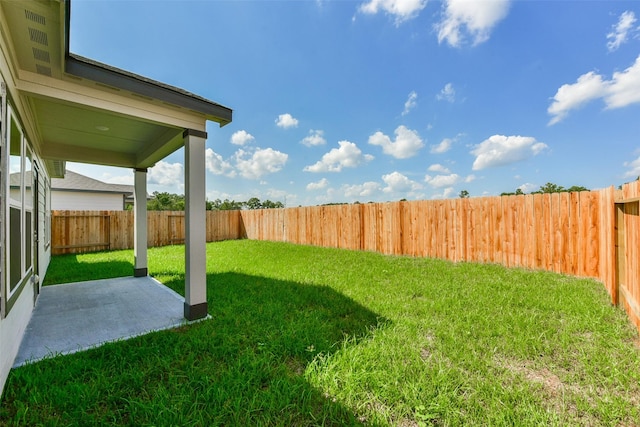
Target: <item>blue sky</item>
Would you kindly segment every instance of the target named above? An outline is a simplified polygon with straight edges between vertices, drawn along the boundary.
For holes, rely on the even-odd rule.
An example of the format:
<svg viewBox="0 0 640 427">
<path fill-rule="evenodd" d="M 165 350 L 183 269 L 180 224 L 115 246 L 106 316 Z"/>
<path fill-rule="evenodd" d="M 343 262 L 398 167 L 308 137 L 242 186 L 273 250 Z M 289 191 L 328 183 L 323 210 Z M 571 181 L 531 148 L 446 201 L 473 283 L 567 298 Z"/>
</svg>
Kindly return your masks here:
<svg viewBox="0 0 640 427">
<path fill-rule="evenodd" d="M 412 200 L 456 197 L 464 189 L 472 196 L 496 195 L 520 188 L 529 193 L 549 181 L 567 187 L 579 185 L 594 189 L 627 182 L 640 176 L 640 2 L 634 1 L 417 0 L 129 1 L 73 0 L 70 49 L 75 53 L 188 90 L 234 109 L 233 123 L 221 128 L 210 122 L 207 143 L 207 198 L 245 200 L 255 197 L 286 202 L 287 207 L 335 202 Z M 149 191 L 183 192 L 184 155 L 181 149 L 149 170 Z M 133 183 L 132 171 L 70 163 L 67 168 L 108 182 Z"/>
</svg>

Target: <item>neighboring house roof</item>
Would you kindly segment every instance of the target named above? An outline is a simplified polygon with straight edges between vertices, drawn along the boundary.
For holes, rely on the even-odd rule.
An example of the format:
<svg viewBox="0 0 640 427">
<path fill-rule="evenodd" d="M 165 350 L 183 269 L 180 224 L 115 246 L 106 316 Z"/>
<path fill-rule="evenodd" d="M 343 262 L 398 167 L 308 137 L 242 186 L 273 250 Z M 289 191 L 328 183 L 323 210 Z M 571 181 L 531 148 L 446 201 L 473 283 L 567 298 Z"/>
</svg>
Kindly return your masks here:
<svg viewBox="0 0 640 427">
<path fill-rule="evenodd" d="M 105 193 L 113 193 L 122 194 L 129 198 L 133 198 L 134 189 L 134 185 L 114 184 L 106 183 L 83 175 L 69 170 L 67 170 L 64 178 L 51 178 L 51 191 L 69 191 L 82 192 Z M 15 188 L 19 187 L 19 173 L 12 173 L 10 176 L 10 187 Z M 31 183 L 31 171 L 26 172 L 27 181 Z"/>
<path fill-rule="evenodd" d="M 51 181 L 51 187 L 52 191 L 69 191 L 90 192 L 113 193 L 120 193 L 128 196 L 133 194 L 134 190 L 134 186 L 132 185 L 112 184 L 103 182 L 80 174 L 69 170 L 67 170 L 64 178 L 53 178 Z"/>
<path fill-rule="evenodd" d="M 16 188 L 20 187 L 20 174 L 18 173 L 11 173 L 9 178 L 10 182 L 10 187 L 15 189 Z M 33 182 L 31 180 L 31 175 L 32 175 L 31 171 L 27 171 L 26 173 L 27 183 Z M 26 188 L 30 188 L 30 187 L 29 183 L 26 187 Z"/>
</svg>

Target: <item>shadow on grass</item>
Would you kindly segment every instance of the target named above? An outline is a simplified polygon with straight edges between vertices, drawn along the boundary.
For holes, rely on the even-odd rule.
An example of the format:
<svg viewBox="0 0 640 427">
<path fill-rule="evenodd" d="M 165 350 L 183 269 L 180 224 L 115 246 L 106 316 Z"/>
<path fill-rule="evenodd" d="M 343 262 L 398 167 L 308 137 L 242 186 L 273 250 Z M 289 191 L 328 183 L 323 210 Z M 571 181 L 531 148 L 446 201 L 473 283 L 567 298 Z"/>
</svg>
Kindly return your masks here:
<svg viewBox="0 0 640 427">
<path fill-rule="evenodd" d="M 125 253 L 122 255 L 122 259 L 110 259 L 103 261 L 95 261 L 85 262 L 81 261 L 82 255 L 70 254 L 72 255 L 58 255 L 54 257 L 55 262 L 51 262 L 46 274 L 43 284 L 44 286 L 67 283 L 132 276 L 133 274 L 133 260 L 128 260 Z M 94 257 L 100 253 L 91 255 Z"/>
<path fill-rule="evenodd" d="M 84 424 L 240 425 L 244 426 L 277 425 L 362 425 L 352 410 L 325 396 L 305 379 L 305 368 L 319 353 L 332 354 L 342 348 L 346 339 L 351 346 L 368 337 L 372 329 L 385 324 L 386 320 L 329 287 L 303 284 L 233 273 L 207 275 L 208 301 L 211 320 L 108 345 L 86 352 L 45 361 L 14 370 L 7 384 L 0 414 L 0 421 L 33 424 L 77 423 Z M 174 275 L 167 285 L 182 294 L 184 290 L 184 275 Z"/>
</svg>

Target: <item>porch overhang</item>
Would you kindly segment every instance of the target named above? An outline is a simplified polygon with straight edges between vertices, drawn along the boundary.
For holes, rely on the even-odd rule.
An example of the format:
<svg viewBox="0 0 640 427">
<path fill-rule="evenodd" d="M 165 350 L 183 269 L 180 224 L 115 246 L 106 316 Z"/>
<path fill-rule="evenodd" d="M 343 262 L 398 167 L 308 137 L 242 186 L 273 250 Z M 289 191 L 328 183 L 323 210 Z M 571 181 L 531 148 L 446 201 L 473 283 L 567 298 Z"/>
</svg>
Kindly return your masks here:
<svg viewBox="0 0 640 427">
<path fill-rule="evenodd" d="M 205 161 L 206 127 L 208 120 L 223 126 L 232 121 L 232 110 L 193 93 L 70 53 L 69 38 L 71 13 L 70 0 L 0 0 L 0 72 L 7 87 L 12 111 L 11 117 L 18 122 L 35 158 L 43 160 L 50 177 L 63 177 L 67 161 L 131 168 L 135 170 L 135 191 L 138 201 L 146 198 L 146 170 L 179 148 L 185 147 L 186 222 L 188 229 L 186 243 L 185 301 L 184 314 L 190 321 L 206 315 L 206 286 L 205 243 L 202 231 L 205 227 Z M 135 275 L 146 275 L 146 203 L 139 203 L 136 210 Z"/>
<path fill-rule="evenodd" d="M 12 42 L 2 48 L 14 68 L 2 71 L 13 83 L 14 92 L 10 94 L 21 116 L 31 118 L 25 124 L 25 131 L 47 165 L 51 176 L 59 176 L 64 173 L 64 162 L 69 161 L 139 169 L 152 167 L 156 163 L 184 145 L 183 132 L 187 129 L 205 132 L 207 120 L 223 126 L 232 121 L 232 110 L 217 103 L 184 90 L 69 53 L 70 0 L 55 0 L 47 2 L 4 0 L 0 3 L 2 10 L 0 26 Z"/>
</svg>

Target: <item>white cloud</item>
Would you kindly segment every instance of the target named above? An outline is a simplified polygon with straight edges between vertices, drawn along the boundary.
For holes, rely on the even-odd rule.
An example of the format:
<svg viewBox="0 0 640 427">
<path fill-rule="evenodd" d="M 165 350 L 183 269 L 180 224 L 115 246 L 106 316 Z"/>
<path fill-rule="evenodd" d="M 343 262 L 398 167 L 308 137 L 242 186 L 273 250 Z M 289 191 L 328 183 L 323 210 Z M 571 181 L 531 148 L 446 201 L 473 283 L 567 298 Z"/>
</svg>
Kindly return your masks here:
<svg viewBox="0 0 640 427">
<path fill-rule="evenodd" d="M 446 0 L 443 20 L 435 26 L 438 33 L 438 39 L 439 43 L 446 41 L 451 47 L 459 47 L 466 42 L 467 37 L 471 38 L 473 45 L 477 45 L 489 39 L 490 34 L 494 26 L 507 15 L 509 7 L 509 0 L 485 0 L 481 1 L 459 0 Z"/>
<path fill-rule="evenodd" d="M 451 103 L 455 102 L 455 96 L 456 92 L 454 87 L 453 87 L 452 83 L 447 83 L 441 91 L 436 96 L 437 100 L 441 100 L 446 101 Z"/>
<path fill-rule="evenodd" d="M 633 65 L 622 72 L 614 72 L 611 80 L 604 80 L 602 76 L 593 72 L 582 74 L 574 84 L 566 84 L 560 87 L 553 98 L 553 102 L 548 109 L 548 113 L 553 116 L 548 125 L 556 124 L 567 116 L 569 112 L 593 100 L 602 98 L 607 109 L 621 108 L 636 103 L 640 103 L 640 56 L 638 56 Z"/>
<path fill-rule="evenodd" d="M 540 186 L 536 184 L 530 183 L 527 183 L 523 184 L 518 187 L 516 187 L 522 191 L 522 192 L 526 193 L 530 193 L 539 189 Z"/>
<path fill-rule="evenodd" d="M 431 146 L 430 151 L 431 153 L 436 154 L 441 154 L 446 152 L 450 150 L 454 141 L 455 140 L 448 138 L 444 138 L 439 144 L 433 145 Z"/>
<path fill-rule="evenodd" d="M 404 175 L 396 171 L 382 176 L 382 179 L 387 186 L 382 189 L 383 192 L 388 193 L 405 192 L 409 192 L 416 191 L 422 189 L 422 185 L 410 179 Z"/>
<path fill-rule="evenodd" d="M 156 165 L 148 170 L 147 180 L 149 184 L 155 184 L 163 186 L 170 186 L 179 185 L 183 182 L 184 176 L 182 163 L 168 163 L 160 160 Z"/>
<path fill-rule="evenodd" d="M 475 146 L 471 153 L 476 156 L 472 169 L 477 170 L 504 165 L 524 160 L 539 154 L 549 147 L 545 144 L 537 141 L 534 137 L 514 136 L 494 135 Z"/>
<path fill-rule="evenodd" d="M 408 114 L 411 110 L 417 106 L 417 98 L 418 96 L 416 92 L 412 91 L 409 95 L 407 100 L 404 105 L 404 109 L 402 114 L 403 116 Z"/>
<path fill-rule="evenodd" d="M 206 199 L 212 201 L 218 199 L 222 200 L 226 199 L 235 200 L 246 200 L 251 197 L 245 197 L 242 195 L 232 195 L 228 193 L 216 190 L 211 190 L 213 191 L 208 191 L 206 194 Z"/>
<path fill-rule="evenodd" d="M 222 156 L 214 152 L 211 148 L 207 148 L 205 152 L 205 161 L 206 169 L 212 173 L 216 175 L 222 175 L 235 176 L 235 172 L 233 170 L 233 166 L 228 162 L 223 159 Z"/>
<path fill-rule="evenodd" d="M 454 197 L 456 194 L 455 189 L 452 187 L 448 187 L 444 189 L 443 188 L 442 193 L 432 195 L 432 199 L 445 199 Z"/>
<path fill-rule="evenodd" d="M 422 9 L 426 6 L 428 0 L 370 0 L 367 2 L 360 5 L 359 11 L 366 14 L 377 14 L 380 10 L 395 17 L 395 23 L 397 27 L 402 23 L 417 16 Z"/>
<path fill-rule="evenodd" d="M 624 162 L 624 166 L 630 169 L 623 175 L 626 177 L 631 177 L 635 178 L 640 177 L 640 157 L 639 157 L 634 160 L 629 162 Z"/>
<path fill-rule="evenodd" d="M 287 202 L 287 200 L 291 201 L 291 200 L 296 198 L 296 196 L 288 193 L 287 191 L 278 189 L 270 188 L 265 193 L 261 192 L 262 194 L 267 196 L 267 198 L 273 201 L 279 201 L 283 202 L 283 204 Z"/>
<path fill-rule="evenodd" d="M 572 84 L 566 84 L 560 87 L 554 97 L 554 101 L 548 109 L 548 113 L 554 116 L 549 123 L 551 125 L 557 123 L 566 117 L 569 111 L 575 109 L 592 100 L 603 96 L 605 92 L 605 85 L 601 76 L 593 72 L 590 72 L 579 77 L 576 83 Z"/>
<path fill-rule="evenodd" d="M 131 173 L 126 175 L 119 175 L 115 176 L 108 173 L 102 175 L 101 180 L 107 183 L 125 185 L 134 185 L 134 174 Z"/>
<path fill-rule="evenodd" d="M 380 184 L 376 182 L 370 181 L 362 184 L 350 185 L 345 184 L 340 188 L 346 198 L 369 197 L 376 194 L 380 189 Z"/>
<path fill-rule="evenodd" d="M 616 50 L 629 39 L 629 34 L 638 30 L 634 29 L 634 25 L 637 20 L 633 11 L 625 11 L 620 15 L 618 23 L 613 28 L 612 32 L 607 34 L 607 47 L 610 53 Z"/>
<path fill-rule="evenodd" d="M 328 187 L 329 182 L 326 178 L 322 178 L 322 179 L 316 182 L 312 182 L 307 185 L 306 188 L 308 191 L 319 190 L 324 189 Z"/>
<path fill-rule="evenodd" d="M 326 141 L 323 136 L 324 132 L 321 130 L 310 130 L 309 135 L 302 139 L 301 143 L 309 147 L 314 146 L 318 146 L 326 144 Z"/>
<path fill-rule="evenodd" d="M 303 171 L 312 172 L 339 172 L 345 167 L 355 167 L 365 162 L 371 161 L 374 157 L 370 155 L 363 155 L 361 150 L 353 143 L 345 140 L 343 141 L 339 141 L 339 148 L 334 148 L 323 155 L 322 159 L 313 165 L 306 166 Z"/>
<path fill-rule="evenodd" d="M 288 159 L 288 155 L 268 147 L 267 149 L 257 149 L 252 153 L 248 151 L 238 150 L 234 156 L 236 162 L 236 166 L 242 176 L 248 179 L 258 179 L 267 174 L 277 172 L 281 170 Z"/>
<path fill-rule="evenodd" d="M 255 139 L 253 136 L 244 130 L 242 130 L 235 132 L 231 137 L 231 143 L 235 145 L 239 145 L 242 146 L 249 143 L 253 142 Z"/>
<path fill-rule="evenodd" d="M 293 127 L 297 127 L 298 125 L 298 120 L 288 113 L 286 113 L 278 116 L 278 117 L 275 121 L 276 125 L 279 127 L 286 129 Z"/>
<path fill-rule="evenodd" d="M 429 185 L 435 188 L 451 187 L 463 180 L 458 174 L 453 173 L 453 174 L 432 176 L 426 175 L 425 180 Z"/>
<path fill-rule="evenodd" d="M 608 109 L 620 108 L 632 104 L 640 102 L 640 54 L 636 59 L 635 63 L 623 72 L 614 72 L 612 80 L 608 82 L 607 91 L 605 98 L 605 102 Z"/>
<path fill-rule="evenodd" d="M 382 147 L 384 153 L 399 159 L 405 159 L 415 156 L 424 145 L 418 133 L 409 129 L 402 125 L 395 130 L 396 139 L 392 142 L 390 138 L 379 131 L 369 137 L 368 143 L 372 145 L 378 145 Z"/>
<path fill-rule="evenodd" d="M 433 172 L 442 173 L 446 174 L 450 173 L 449 169 L 440 164 L 433 164 L 428 167 L 428 171 Z"/>
</svg>

